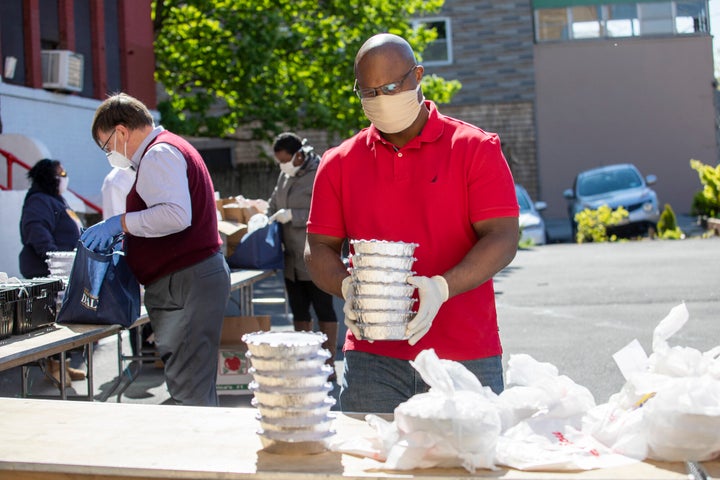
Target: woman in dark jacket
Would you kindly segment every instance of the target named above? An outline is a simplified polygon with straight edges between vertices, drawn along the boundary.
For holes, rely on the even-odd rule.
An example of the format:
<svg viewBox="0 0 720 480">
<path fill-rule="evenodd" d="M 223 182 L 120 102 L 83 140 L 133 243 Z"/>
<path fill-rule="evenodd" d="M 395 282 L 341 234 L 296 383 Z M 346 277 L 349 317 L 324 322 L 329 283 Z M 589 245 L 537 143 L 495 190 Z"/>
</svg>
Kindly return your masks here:
<svg viewBox="0 0 720 480">
<path fill-rule="evenodd" d="M 31 168 L 27 175 L 32 184 L 24 200 L 20 224 L 20 231 L 23 247 L 19 256 L 20 273 L 26 278 L 44 277 L 49 276 L 50 272 L 46 260 L 48 251 L 71 251 L 75 249 L 80 236 L 81 221 L 69 207 L 61 195 L 67 190 L 68 176 L 58 160 L 42 159 Z M 60 373 L 59 356 L 47 360 L 46 373 L 59 383 Z M 85 378 L 85 371 L 70 367 L 68 358 L 66 364 L 66 386 L 73 380 L 81 380 Z"/>
<path fill-rule="evenodd" d="M 76 247 L 80 234 L 80 222 L 76 214 L 69 208 L 61 194 L 67 189 L 68 177 L 60 162 L 56 160 L 44 159 L 37 162 L 27 174 L 32 183 L 24 201 L 20 224 L 20 231 L 23 247 L 19 256 L 20 271 L 25 278 L 45 277 L 50 274 L 46 260 L 48 251 L 71 251 Z"/>
</svg>

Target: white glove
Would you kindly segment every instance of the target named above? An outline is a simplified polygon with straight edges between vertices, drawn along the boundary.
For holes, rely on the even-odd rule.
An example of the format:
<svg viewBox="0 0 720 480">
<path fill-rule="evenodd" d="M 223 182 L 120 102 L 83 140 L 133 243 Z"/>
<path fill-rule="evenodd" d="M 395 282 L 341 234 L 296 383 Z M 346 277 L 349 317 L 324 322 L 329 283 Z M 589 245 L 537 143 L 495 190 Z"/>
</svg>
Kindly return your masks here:
<svg viewBox="0 0 720 480">
<path fill-rule="evenodd" d="M 290 209 L 280 209 L 270 216 L 269 220 L 270 222 L 275 221 L 279 223 L 283 224 L 287 223 L 292 220 L 292 213 Z"/>
<path fill-rule="evenodd" d="M 407 283 L 414 285 L 418 288 L 419 300 L 420 301 L 418 311 L 414 318 L 407 324 L 406 335 L 409 337 L 408 344 L 413 345 L 419 341 L 429 330 L 435 317 L 441 306 L 449 298 L 449 290 L 446 280 L 440 274 L 432 277 L 414 276 L 408 277 Z"/>
<path fill-rule="evenodd" d="M 357 317 L 353 307 L 354 290 L 352 284 L 352 276 L 348 276 L 342 281 L 341 288 L 342 294 L 345 301 L 343 308 L 344 316 L 344 323 L 357 339 L 362 339 L 359 327 L 357 325 Z"/>
</svg>

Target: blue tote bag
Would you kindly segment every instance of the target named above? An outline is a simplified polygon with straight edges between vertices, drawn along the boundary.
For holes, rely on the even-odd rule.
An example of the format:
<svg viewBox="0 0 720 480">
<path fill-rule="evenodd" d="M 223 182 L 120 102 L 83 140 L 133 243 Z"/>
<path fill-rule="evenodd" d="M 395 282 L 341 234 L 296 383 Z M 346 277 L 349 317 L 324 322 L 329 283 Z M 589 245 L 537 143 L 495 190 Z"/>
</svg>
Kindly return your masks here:
<svg viewBox="0 0 720 480">
<path fill-rule="evenodd" d="M 267 225 L 243 236 L 240 242 L 231 256 L 227 258 L 228 265 L 232 268 L 236 268 L 266 270 L 280 270 L 284 268 L 284 256 L 281 238 L 281 229 L 278 222 L 272 222 Z"/>
<path fill-rule="evenodd" d="M 128 328 L 140 316 L 140 288 L 121 251 L 95 252 L 88 249 L 79 240 L 76 254 L 61 307 L 56 320 L 57 323 L 108 324 L 117 324 Z"/>
</svg>

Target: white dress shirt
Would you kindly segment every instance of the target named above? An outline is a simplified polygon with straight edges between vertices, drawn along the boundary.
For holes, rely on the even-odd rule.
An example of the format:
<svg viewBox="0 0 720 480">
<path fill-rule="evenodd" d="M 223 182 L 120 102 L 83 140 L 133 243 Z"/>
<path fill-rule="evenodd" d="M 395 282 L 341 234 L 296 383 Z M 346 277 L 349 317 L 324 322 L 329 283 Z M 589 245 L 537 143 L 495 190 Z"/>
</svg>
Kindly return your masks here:
<svg viewBox="0 0 720 480">
<path fill-rule="evenodd" d="M 142 211 L 126 213 L 125 222 L 128 232 L 135 236 L 148 237 L 161 237 L 182 231 L 191 225 L 192 211 L 187 172 L 187 164 L 181 152 L 176 148 L 166 143 L 160 143 L 155 145 L 142 155 L 146 148 L 155 137 L 165 129 L 159 125 L 145 138 L 131 159 L 137 173 L 136 191 L 148 208 Z"/>
</svg>

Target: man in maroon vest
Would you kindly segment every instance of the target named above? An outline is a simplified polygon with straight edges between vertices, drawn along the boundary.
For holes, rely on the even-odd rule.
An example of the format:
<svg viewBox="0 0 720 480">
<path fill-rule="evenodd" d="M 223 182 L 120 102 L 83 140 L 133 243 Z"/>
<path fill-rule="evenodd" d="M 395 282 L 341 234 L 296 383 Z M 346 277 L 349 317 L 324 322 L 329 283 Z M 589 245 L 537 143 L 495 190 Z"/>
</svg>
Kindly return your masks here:
<svg viewBox="0 0 720 480">
<path fill-rule="evenodd" d="M 156 127 L 148 108 L 137 99 L 122 93 L 111 96 L 98 107 L 92 125 L 92 137 L 105 152 L 112 167 L 135 169 L 137 177 L 126 199 L 126 213 L 114 216 L 87 229 L 81 236 L 84 245 L 91 250 L 105 250 L 111 246 L 114 238 L 123 232 L 126 258 L 138 281 L 145 286 L 144 302 L 150 318 L 158 350 L 164 362 L 166 383 L 171 396 L 177 404 L 217 406 L 216 377 L 220 334 L 230 289 L 229 269 L 220 250 L 221 240 L 218 233 L 213 183 L 200 153 L 185 140 L 160 126 Z"/>
</svg>

